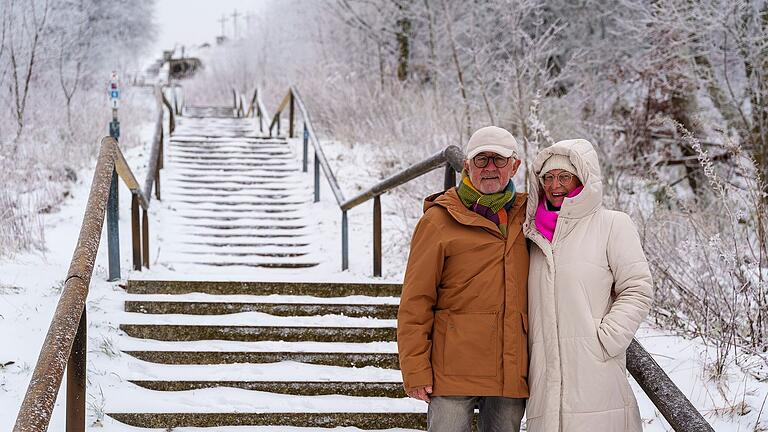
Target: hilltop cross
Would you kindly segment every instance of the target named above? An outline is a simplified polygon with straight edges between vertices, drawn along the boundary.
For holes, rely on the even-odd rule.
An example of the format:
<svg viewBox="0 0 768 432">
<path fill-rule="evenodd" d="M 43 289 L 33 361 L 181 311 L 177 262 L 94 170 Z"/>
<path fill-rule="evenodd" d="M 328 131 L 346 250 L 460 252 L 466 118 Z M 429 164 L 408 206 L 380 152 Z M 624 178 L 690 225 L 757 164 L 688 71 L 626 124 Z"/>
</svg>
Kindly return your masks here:
<svg viewBox="0 0 768 432">
<path fill-rule="evenodd" d="M 228 20 L 224 14 L 223 13 L 221 17 L 218 21 L 221 25 L 221 36 L 225 36 L 225 24 Z"/>
<path fill-rule="evenodd" d="M 237 12 L 236 8 L 232 14 L 233 24 L 234 30 L 234 34 L 233 38 L 236 39 L 238 38 L 237 25 L 237 18 L 241 15 Z"/>
</svg>

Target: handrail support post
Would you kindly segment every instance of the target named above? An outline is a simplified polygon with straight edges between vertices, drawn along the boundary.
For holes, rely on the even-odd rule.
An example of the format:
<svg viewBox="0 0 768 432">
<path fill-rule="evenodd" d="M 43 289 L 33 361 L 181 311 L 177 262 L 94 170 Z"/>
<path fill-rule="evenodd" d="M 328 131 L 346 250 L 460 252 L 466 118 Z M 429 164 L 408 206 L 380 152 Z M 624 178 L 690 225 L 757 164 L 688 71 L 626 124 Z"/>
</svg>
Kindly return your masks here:
<svg viewBox="0 0 768 432">
<path fill-rule="evenodd" d="M 315 152 L 314 155 L 314 202 L 319 202 L 320 198 L 320 164 L 317 152 Z"/>
<path fill-rule="evenodd" d="M 133 264 L 134 270 L 141 271 L 141 237 L 140 233 L 141 229 L 139 215 L 139 203 L 137 193 L 132 194 L 131 210 L 132 242 Z"/>
<path fill-rule="evenodd" d="M 444 178 L 444 190 L 447 190 L 455 186 L 456 186 L 456 172 L 453 168 L 449 162 L 446 163 Z"/>
<path fill-rule="evenodd" d="M 380 195 L 376 195 L 373 200 L 373 259 L 374 277 L 382 277 L 382 229 L 381 204 Z"/>
<path fill-rule="evenodd" d="M 307 128 L 306 123 L 304 123 L 303 132 L 303 158 L 302 171 L 306 173 L 307 172 L 308 158 L 308 149 L 309 133 Z"/>
<path fill-rule="evenodd" d="M 107 204 L 107 229 L 108 251 L 108 265 L 109 269 L 108 276 L 108 282 L 119 280 L 121 276 L 120 271 L 119 229 L 118 220 L 118 197 L 117 195 L 118 181 L 117 171 L 113 169 Z"/>
<path fill-rule="evenodd" d="M 77 331 L 74 338 L 72 348 L 68 360 L 66 370 L 67 375 L 66 386 L 66 432 L 84 432 L 86 423 L 86 373 L 87 339 L 87 324 L 86 309 L 84 305 L 81 315 Z"/>
<path fill-rule="evenodd" d="M 142 257 L 143 265 L 148 269 L 150 268 L 149 245 L 149 229 L 148 210 L 144 209 L 142 213 Z"/>
<path fill-rule="evenodd" d="M 342 214 L 342 228 L 341 226 L 342 234 L 342 271 L 348 270 L 349 266 L 349 261 L 348 257 L 349 255 L 348 232 L 348 222 L 347 211 L 343 209 Z"/>
<path fill-rule="evenodd" d="M 294 105 L 294 95 L 292 90 L 290 91 L 289 106 L 289 136 L 290 138 L 294 138 L 295 134 L 294 133 L 294 124 L 295 123 L 294 116 L 295 118 L 294 110 L 295 112 Z"/>
</svg>

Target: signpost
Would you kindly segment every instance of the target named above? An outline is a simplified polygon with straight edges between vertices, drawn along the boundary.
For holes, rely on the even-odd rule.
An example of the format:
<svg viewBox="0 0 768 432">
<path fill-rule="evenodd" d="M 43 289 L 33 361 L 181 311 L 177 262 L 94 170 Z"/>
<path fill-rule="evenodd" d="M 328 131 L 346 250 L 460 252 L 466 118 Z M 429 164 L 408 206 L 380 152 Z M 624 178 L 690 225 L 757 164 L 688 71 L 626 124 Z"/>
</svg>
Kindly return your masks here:
<svg viewBox="0 0 768 432">
<path fill-rule="evenodd" d="M 107 231 L 109 267 L 108 281 L 114 281 L 120 279 L 119 229 L 118 224 L 118 184 L 117 173 L 113 169 L 107 206 Z M 116 72 L 112 72 L 108 89 L 112 110 L 112 120 L 109 124 L 109 135 L 117 140 L 119 140 L 120 130 L 118 118 L 118 106 L 119 96 L 118 77 Z"/>
</svg>

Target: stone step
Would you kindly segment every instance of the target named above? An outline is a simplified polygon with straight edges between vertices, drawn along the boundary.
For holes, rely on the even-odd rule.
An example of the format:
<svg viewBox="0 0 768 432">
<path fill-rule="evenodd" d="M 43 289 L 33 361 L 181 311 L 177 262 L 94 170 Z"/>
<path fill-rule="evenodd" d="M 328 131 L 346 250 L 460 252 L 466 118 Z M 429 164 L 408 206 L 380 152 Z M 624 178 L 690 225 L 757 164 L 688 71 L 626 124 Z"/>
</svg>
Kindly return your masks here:
<svg viewBox="0 0 768 432">
<path fill-rule="evenodd" d="M 252 143 L 258 145 L 265 145 L 284 146 L 288 142 L 283 138 L 271 138 L 263 136 L 223 136 L 216 134 L 202 132 L 196 133 L 190 133 L 194 131 L 189 131 L 185 133 L 177 130 L 170 138 L 171 143 L 211 144 L 228 143 Z"/>
<path fill-rule="evenodd" d="M 188 199 L 173 200 L 176 202 L 191 204 L 210 204 L 222 206 L 237 206 L 246 205 L 263 207 L 265 206 L 269 207 L 274 206 L 293 206 L 307 204 L 307 201 L 275 201 L 271 202 L 257 201 L 231 200 L 215 199 L 216 198 L 204 199 Z"/>
<path fill-rule="evenodd" d="M 251 178 L 211 178 L 207 175 L 201 178 L 174 176 L 169 176 L 168 180 L 173 184 L 184 185 L 182 184 L 196 185 L 211 184 L 220 185 L 242 185 L 255 186 L 259 185 L 276 186 L 284 187 L 288 185 L 301 186 L 307 187 L 298 181 L 293 182 L 289 180 L 295 177 L 291 174 L 275 174 L 268 176 L 256 175 Z"/>
<path fill-rule="evenodd" d="M 397 304 L 333 304 L 287 303 L 236 303 L 214 302 L 181 302 L 159 301 L 125 301 L 125 311 L 150 314 L 178 314 L 201 315 L 220 315 L 247 312 L 258 312 L 278 316 L 343 315 L 349 317 L 368 317 L 380 319 L 396 319 L 398 308 Z"/>
<path fill-rule="evenodd" d="M 226 197 L 235 197 L 258 198 L 266 200 L 284 200 L 288 198 L 292 198 L 301 197 L 301 195 L 305 195 L 308 200 L 311 195 L 306 191 L 299 193 L 259 193 L 257 190 L 251 189 L 241 193 L 228 193 Z M 199 193 L 174 191 L 172 187 L 168 192 L 175 196 L 212 198 L 223 197 L 224 194 L 220 193 L 216 193 L 213 191 L 200 191 Z"/>
<path fill-rule="evenodd" d="M 326 342 L 352 342 L 356 343 L 373 342 L 389 342 L 396 341 L 396 329 L 392 327 L 298 327 L 272 326 L 209 325 L 181 325 L 159 324 L 121 324 L 120 329 L 130 336 L 138 338 L 167 341 L 182 341 L 221 340 L 246 342 L 261 341 L 279 341 L 296 342 L 303 341 Z"/>
<path fill-rule="evenodd" d="M 236 239 L 243 240 L 247 239 L 260 238 L 273 240 L 278 239 L 294 239 L 307 236 L 303 233 L 283 233 L 279 234 L 269 233 L 250 233 L 242 234 L 244 233 L 200 232 L 191 233 L 189 232 L 179 234 L 188 238 L 205 238 L 228 239 Z"/>
<path fill-rule="evenodd" d="M 204 167 L 220 169 L 227 169 L 246 170 L 247 168 L 258 167 L 277 167 L 284 167 L 288 168 L 299 163 L 295 161 L 291 161 L 291 163 L 278 161 L 274 162 L 267 161 L 251 162 L 234 159 L 230 159 L 235 162 L 227 163 L 227 160 L 218 160 L 213 163 L 205 163 L 205 158 L 197 158 L 169 155 L 168 157 L 176 166 L 194 169 L 198 169 L 195 167 Z"/>
<path fill-rule="evenodd" d="M 180 427 L 214 427 L 237 426 L 284 426 L 322 428 L 353 427 L 366 430 L 378 430 L 394 428 L 425 430 L 426 424 L 426 413 L 398 413 L 392 412 L 370 413 L 355 412 L 351 413 L 340 412 L 302 413 L 295 412 L 283 413 L 268 412 L 270 413 L 106 413 L 111 417 L 118 421 L 135 427 L 168 429 Z"/>
<path fill-rule="evenodd" d="M 316 365 L 360 368 L 367 367 L 375 367 L 384 369 L 399 370 L 399 361 L 397 353 L 364 353 L 342 352 L 300 352 L 286 351 L 280 352 L 268 351 L 157 351 L 126 350 L 122 352 L 144 361 L 161 364 L 178 365 L 209 365 L 232 364 L 254 364 L 277 363 L 287 361 Z"/>
<path fill-rule="evenodd" d="M 306 396 L 329 395 L 339 395 L 359 397 L 381 397 L 400 398 L 405 396 L 401 382 L 363 382 L 359 381 L 347 382 L 314 381 L 310 382 L 288 381 L 180 381 L 158 380 L 128 380 L 139 387 L 157 391 L 184 391 L 208 388 L 235 388 L 247 390 L 282 394 Z"/>
<path fill-rule="evenodd" d="M 287 258 L 293 258 L 305 256 L 309 254 L 309 252 L 260 252 L 257 250 L 252 251 L 232 252 L 212 249 L 204 251 L 203 250 L 191 251 L 186 250 L 178 252 L 188 255 L 204 255 L 211 256 L 234 257 L 254 257 Z M 228 264 L 216 262 L 210 262 L 209 265 L 237 265 L 252 264 L 250 263 L 230 263 Z"/>
<path fill-rule="evenodd" d="M 125 286 L 127 292 L 131 294 L 177 294 L 200 293 L 219 295 L 257 295 L 261 296 L 274 295 L 287 295 L 323 297 L 342 297 L 359 295 L 374 297 L 399 297 L 402 289 L 402 284 L 380 283 L 354 283 L 312 282 L 247 282 L 225 281 L 185 281 L 141 280 L 129 279 Z"/>
<path fill-rule="evenodd" d="M 283 269 L 302 269 L 315 267 L 320 264 L 317 262 L 255 262 L 249 261 L 245 262 L 229 261 L 191 261 L 177 261 L 182 264 L 191 264 L 204 266 L 221 267 L 237 267 L 260 268 Z"/>
<path fill-rule="evenodd" d="M 288 196 L 294 196 L 298 194 L 304 195 L 309 194 L 309 190 L 306 188 L 281 189 L 275 188 L 268 189 L 260 186 L 248 186 L 250 187 L 234 186 L 184 186 L 182 182 L 178 182 L 180 183 L 170 188 L 175 193 L 180 191 L 184 192 L 189 191 L 197 191 L 206 192 L 210 191 L 231 193 L 242 192 L 247 192 L 270 193 L 281 198 Z"/>
<path fill-rule="evenodd" d="M 181 214 L 173 216 L 185 219 L 192 220 L 203 220 L 224 222 L 243 221 L 267 221 L 271 220 L 288 221 L 292 221 L 304 219 L 305 217 L 301 216 L 275 215 L 244 215 L 240 217 L 236 216 L 225 216 L 203 215 L 194 215 Z"/>
<path fill-rule="evenodd" d="M 309 245 L 309 243 L 290 242 L 235 242 L 193 241 L 183 241 L 178 244 L 182 244 L 215 247 L 269 247 L 284 248 L 305 247 Z"/>
<path fill-rule="evenodd" d="M 216 161 L 217 163 L 229 161 L 291 161 L 295 160 L 292 156 L 284 154 L 279 156 L 275 156 L 250 154 L 233 154 L 221 155 L 196 153 L 173 151 L 167 154 L 171 159 L 186 160 Z M 284 162 L 280 162 L 280 164 L 284 164 Z"/>
<path fill-rule="evenodd" d="M 258 146 L 245 146 L 217 145 L 204 147 L 200 146 L 178 145 L 170 147 L 170 153 L 172 154 L 196 156 L 200 155 L 207 156 L 215 156 L 219 157 L 230 156 L 240 156 L 247 157 L 251 156 L 268 157 L 287 158 L 292 156 L 287 147 L 280 148 L 276 147 L 265 148 Z"/>
<path fill-rule="evenodd" d="M 292 168 L 288 167 L 284 168 L 278 167 L 272 167 L 268 169 L 252 168 L 235 168 L 230 165 L 222 167 L 212 167 L 206 166 L 187 171 L 182 167 L 174 168 L 174 175 L 180 175 L 195 174 L 202 176 L 218 175 L 228 173 L 235 173 L 235 175 L 241 175 L 246 176 L 249 174 L 253 174 L 261 176 L 266 174 L 280 172 L 297 172 L 298 168 Z M 200 174 L 206 171 L 210 171 L 216 174 Z"/>
<path fill-rule="evenodd" d="M 223 208 L 219 207 L 213 207 L 180 205 L 174 205 L 175 210 L 182 212 L 186 215 L 192 215 L 198 212 L 203 213 L 207 212 L 214 214 L 246 213 L 255 217 L 259 215 L 271 215 L 300 214 L 301 208 L 287 208 L 286 207 L 274 208 L 249 207 L 245 205 L 234 207 Z"/>
</svg>

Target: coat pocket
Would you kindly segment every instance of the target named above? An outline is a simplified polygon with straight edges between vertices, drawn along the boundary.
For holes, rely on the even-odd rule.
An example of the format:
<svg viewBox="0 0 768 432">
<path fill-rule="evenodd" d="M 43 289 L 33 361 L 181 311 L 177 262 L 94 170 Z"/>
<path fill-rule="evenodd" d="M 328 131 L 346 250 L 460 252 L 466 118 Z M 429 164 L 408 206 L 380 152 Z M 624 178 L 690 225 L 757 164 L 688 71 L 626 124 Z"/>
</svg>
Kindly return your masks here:
<svg viewBox="0 0 768 432">
<path fill-rule="evenodd" d="M 451 313 L 449 317 L 448 326 L 446 333 L 443 359 L 446 375 L 471 376 L 483 376 L 492 377 L 498 374 L 498 325 L 496 312 L 489 313 Z"/>
</svg>

